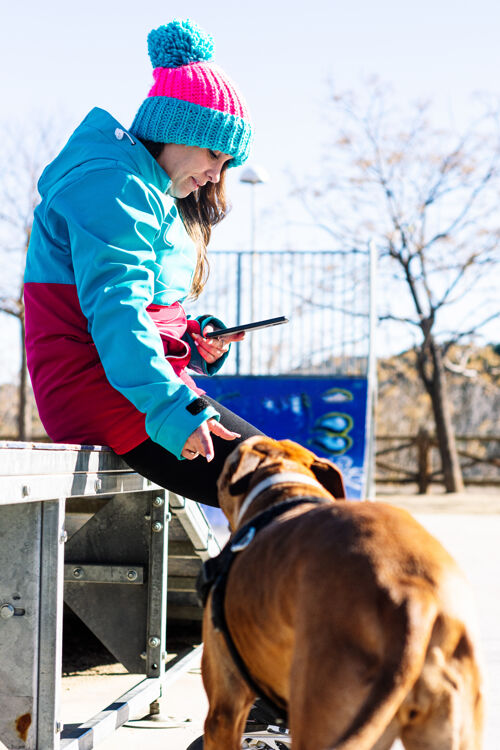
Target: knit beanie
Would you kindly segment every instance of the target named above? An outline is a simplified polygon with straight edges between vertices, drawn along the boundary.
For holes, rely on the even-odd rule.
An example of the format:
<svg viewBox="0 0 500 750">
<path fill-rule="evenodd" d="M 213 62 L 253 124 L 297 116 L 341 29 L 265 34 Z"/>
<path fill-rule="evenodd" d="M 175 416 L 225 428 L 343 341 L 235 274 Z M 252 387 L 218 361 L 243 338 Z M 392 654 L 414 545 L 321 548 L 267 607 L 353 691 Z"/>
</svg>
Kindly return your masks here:
<svg viewBox="0 0 500 750">
<path fill-rule="evenodd" d="M 252 131 L 248 110 L 245 102 L 235 85 L 222 70 L 212 62 L 214 44 L 212 37 L 195 23 L 188 19 L 173 21 L 150 32 L 148 36 L 148 51 L 153 67 L 154 84 L 138 111 L 129 131 L 138 138 L 164 143 L 174 143 L 207 148 L 233 156 L 227 166 L 239 166 L 247 159 L 251 143 Z"/>
</svg>

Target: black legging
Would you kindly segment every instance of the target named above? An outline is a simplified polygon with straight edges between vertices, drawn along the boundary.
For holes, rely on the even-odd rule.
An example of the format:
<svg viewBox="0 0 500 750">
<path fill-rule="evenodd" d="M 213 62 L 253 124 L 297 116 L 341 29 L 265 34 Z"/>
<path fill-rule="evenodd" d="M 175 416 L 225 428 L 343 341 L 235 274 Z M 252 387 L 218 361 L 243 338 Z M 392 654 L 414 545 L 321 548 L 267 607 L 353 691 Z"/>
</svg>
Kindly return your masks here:
<svg viewBox="0 0 500 750">
<path fill-rule="evenodd" d="M 217 489 L 216 483 L 228 455 L 240 442 L 253 435 L 262 435 L 262 432 L 208 396 L 203 395 L 219 413 L 221 423 L 228 429 L 241 434 L 241 438 L 228 441 L 212 434 L 215 455 L 210 463 L 202 456 L 192 460 L 180 460 L 161 446 L 149 439 L 121 456 L 129 466 L 148 479 L 163 487 L 180 495 L 205 504 L 218 507 Z"/>
</svg>

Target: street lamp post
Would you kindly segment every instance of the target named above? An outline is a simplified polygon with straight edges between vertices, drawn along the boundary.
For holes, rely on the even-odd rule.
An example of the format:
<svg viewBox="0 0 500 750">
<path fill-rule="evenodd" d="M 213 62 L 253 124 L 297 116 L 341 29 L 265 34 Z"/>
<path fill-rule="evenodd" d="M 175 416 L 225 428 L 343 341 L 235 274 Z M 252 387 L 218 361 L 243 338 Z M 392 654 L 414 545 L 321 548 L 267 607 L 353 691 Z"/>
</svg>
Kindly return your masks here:
<svg viewBox="0 0 500 750">
<path fill-rule="evenodd" d="M 256 165 L 246 167 L 242 173 L 240 178 L 240 182 L 251 185 L 251 210 L 250 235 L 250 321 L 255 320 L 254 304 L 255 300 L 255 262 L 256 240 L 256 211 L 255 186 L 267 182 L 269 178 L 265 168 Z M 253 341 L 253 337 L 250 337 L 250 350 L 250 373 L 253 373 L 254 358 Z"/>
</svg>

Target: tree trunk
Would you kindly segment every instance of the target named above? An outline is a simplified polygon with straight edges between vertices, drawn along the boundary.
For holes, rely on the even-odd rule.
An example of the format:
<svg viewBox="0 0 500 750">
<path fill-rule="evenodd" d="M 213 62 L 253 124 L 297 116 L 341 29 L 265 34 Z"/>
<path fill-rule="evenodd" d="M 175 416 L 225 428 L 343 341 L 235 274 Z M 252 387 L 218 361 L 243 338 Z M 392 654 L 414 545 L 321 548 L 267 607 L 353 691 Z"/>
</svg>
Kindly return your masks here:
<svg viewBox="0 0 500 750">
<path fill-rule="evenodd" d="M 18 440 L 23 441 L 27 440 L 31 435 L 30 422 L 28 392 L 28 385 L 29 381 L 28 376 L 26 355 L 25 342 L 25 335 L 24 320 L 21 316 L 19 319 L 21 330 L 21 363 L 19 381 L 19 393 L 18 424 Z"/>
<path fill-rule="evenodd" d="M 446 383 L 446 377 L 439 347 L 433 338 L 429 336 L 426 347 L 419 358 L 419 367 L 424 384 L 431 400 L 438 444 L 444 478 L 444 484 L 447 492 L 462 492 L 464 488 L 463 479 L 456 446 L 455 436 L 451 420 L 449 400 Z"/>
</svg>

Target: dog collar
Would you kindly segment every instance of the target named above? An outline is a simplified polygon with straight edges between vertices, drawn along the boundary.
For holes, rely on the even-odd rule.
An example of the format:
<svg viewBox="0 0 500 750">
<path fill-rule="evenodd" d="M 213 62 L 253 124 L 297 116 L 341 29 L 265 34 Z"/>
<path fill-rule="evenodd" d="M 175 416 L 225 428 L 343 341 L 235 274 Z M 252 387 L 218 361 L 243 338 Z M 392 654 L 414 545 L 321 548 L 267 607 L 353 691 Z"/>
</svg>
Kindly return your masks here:
<svg viewBox="0 0 500 750">
<path fill-rule="evenodd" d="M 319 488 L 324 489 L 322 485 L 314 479 L 305 475 L 295 472 L 284 472 L 284 473 L 272 475 L 255 486 L 248 494 L 239 511 L 236 521 L 236 528 L 244 516 L 254 499 L 264 491 L 272 486 L 287 483 L 302 484 Z"/>
</svg>

